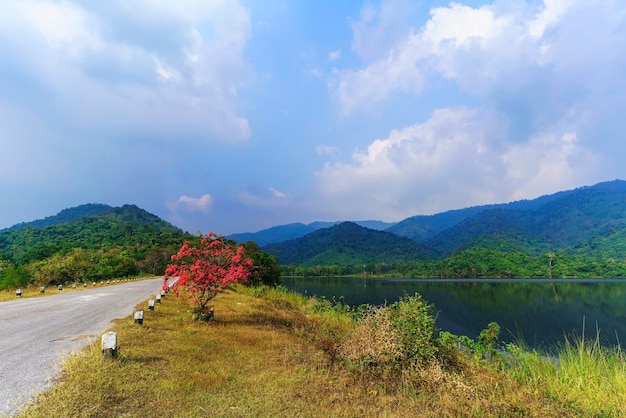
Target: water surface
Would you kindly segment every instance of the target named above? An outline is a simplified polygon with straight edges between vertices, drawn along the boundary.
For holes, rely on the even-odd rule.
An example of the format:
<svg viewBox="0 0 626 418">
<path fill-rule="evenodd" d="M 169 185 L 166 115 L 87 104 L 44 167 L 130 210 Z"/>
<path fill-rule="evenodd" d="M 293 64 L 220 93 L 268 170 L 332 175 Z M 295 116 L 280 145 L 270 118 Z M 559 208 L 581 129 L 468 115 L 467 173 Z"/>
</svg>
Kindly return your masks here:
<svg viewBox="0 0 626 418">
<path fill-rule="evenodd" d="M 287 288 L 311 296 L 323 296 L 329 299 L 342 300 L 348 305 L 372 304 L 377 305 L 394 303 L 404 294 L 419 293 L 437 309 L 437 327 L 459 335 L 465 335 L 474 338 L 493 320 L 502 327 L 501 338 L 506 341 L 513 341 L 520 335 L 528 345 L 548 349 L 564 341 L 565 336 L 579 336 L 583 334 L 594 339 L 598 330 L 602 345 L 615 345 L 626 338 L 626 279 L 604 280 L 540 280 L 536 279 L 490 280 L 461 279 L 445 280 L 380 279 L 364 278 L 284 278 L 283 283 Z"/>
</svg>

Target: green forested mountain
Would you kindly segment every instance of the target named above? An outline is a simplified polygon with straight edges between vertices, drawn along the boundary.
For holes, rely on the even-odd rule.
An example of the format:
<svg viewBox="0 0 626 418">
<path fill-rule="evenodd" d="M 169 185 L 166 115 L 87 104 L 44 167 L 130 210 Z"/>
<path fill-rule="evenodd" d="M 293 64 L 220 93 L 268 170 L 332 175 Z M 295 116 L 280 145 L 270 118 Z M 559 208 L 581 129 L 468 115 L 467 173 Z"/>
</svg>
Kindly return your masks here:
<svg viewBox="0 0 626 418">
<path fill-rule="evenodd" d="M 531 200 L 524 200 L 507 203 L 478 206 L 448 211 L 432 215 L 417 215 L 393 224 L 376 221 L 356 221 L 360 226 L 393 233 L 433 247 L 436 253 L 449 254 L 469 247 L 478 240 L 487 247 L 502 248 L 505 241 L 511 243 L 513 248 L 522 247 L 524 251 L 536 252 L 548 247 L 555 249 L 571 248 L 597 235 L 611 235 L 623 226 L 625 217 L 624 196 L 626 192 L 626 181 L 616 180 L 547 195 Z M 336 225 L 340 222 L 315 222 L 307 225 L 299 223 L 277 226 L 253 233 L 235 234 L 227 237 L 239 242 L 254 241 L 262 246 L 302 237 L 316 230 Z M 495 221 L 498 225 L 491 225 L 490 221 Z"/>
<path fill-rule="evenodd" d="M 620 254 L 614 250 L 614 246 L 619 244 L 620 231 L 626 228 L 626 182 L 616 180 L 553 195 L 549 199 L 539 198 L 534 204 L 523 209 L 515 205 L 484 210 L 477 213 L 440 232 L 427 240 L 419 241 L 443 255 L 450 255 L 480 243 L 482 247 L 506 250 L 520 250 L 530 254 L 536 254 L 547 251 L 556 251 L 568 253 L 581 253 L 588 252 L 601 245 L 605 253 Z M 501 242 L 508 242 L 505 247 Z"/>
<path fill-rule="evenodd" d="M 91 204 L 63 211 L 54 217 L 46 218 L 47 222 L 39 221 L 26 224 L 20 228 L 10 228 L 0 233 L 0 258 L 9 259 L 18 264 L 23 264 L 44 259 L 56 253 L 78 248 L 95 250 L 116 247 L 144 246 L 148 248 L 156 246 L 169 245 L 175 242 L 179 242 L 184 235 L 183 231 L 138 207 L 133 205 L 125 205 L 121 207 L 107 207 L 101 204 L 97 209 Z"/>
<path fill-rule="evenodd" d="M 345 222 L 334 226 L 317 230 L 301 238 L 268 245 L 264 249 L 278 257 L 280 263 L 306 266 L 323 265 L 363 265 L 373 263 L 405 263 L 417 260 L 432 258 L 434 254 L 425 247 L 407 238 L 398 236 L 390 233 L 368 229 L 351 222 Z"/>
<path fill-rule="evenodd" d="M 626 258 L 626 231 L 626 181 L 616 180 L 544 196 L 534 199 L 501 204 L 479 206 L 445 212 L 433 215 L 411 217 L 389 227 L 384 231 L 408 238 L 429 248 L 428 254 L 435 258 L 444 258 L 471 248 L 482 248 L 508 252 L 521 252 L 528 255 L 535 255 L 552 251 L 584 255 L 594 254 L 616 258 Z M 239 234 L 249 240 L 260 240 L 263 247 L 271 243 L 279 243 L 281 237 L 289 236 L 293 241 L 288 246 L 298 245 L 297 239 L 311 233 L 314 225 L 316 231 L 324 228 L 323 222 L 308 225 L 294 224 L 275 227 L 253 234 Z M 303 247 L 299 257 L 284 254 L 280 257 L 283 264 L 296 260 L 309 262 L 312 252 Z M 327 258 L 317 255 L 319 261 Z"/>
<path fill-rule="evenodd" d="M 371 264 L 369 271 L 396 273 L 416 277 L 626 277 L 626 181 L 616 180 L 558 193 L 533 200 L 455 210 L 435 215 L 409 218 L 389 228 L 386 233 L 402 234 L 421 245 L 418 256 L 411 259 L 404 257 L 412 252 L 400 250 L 401 257 L 386 250 L 391 244 L 404 249 L 406 244 L 391 240 L 388 234 L 379 235 L 370 231 L 361 236 L 348 229 L 331 228 L 318 230 L 301 238 L 271 245 L 265 247 L 275 249 L 281 265 L 288 266 L 288 274 L 309 274 L 313 272 L 337 274 L 337 269 L 325 269 L 324 266 L 351 266 L 351 270 L 341 269 L 343 273 L 363 271 L 359 264 Z M 316 266 L 314 270 L 303 270 L 308 266 Z M 299 266 L 300 270 L 291 268 Z"/>
<path fill-rule="evenodd" d="M 304 236 L 319 229 L 328 228 L 341 223 L 340 220 L 336 222 L 314 222 L 309 224 L 295 223 L 277 226 L 253 233 L 242 233 L 229 235 L 228 238 L 237 242 L 244 243 L 252 240 L 261 246 L 299 238 Z M 395 224 L 372 220 L 354 221 L 355 224 L 369 229 L 378 230 L 384 230 Z"/>
<path fill-rule="evenodd" d="M 46 219 L 17 225 L 0 232 L 0 288 L 23 284 L 34 281 L 43 285 L 73 281 L 88 281 L 135 275 L 141 272 L 161 274 L 170 257 L 182 243 L 184 239 L 192 239 L 190 235 L 157 217 L 134 205 L 115 207 L 91 204 L 68 209 Z"/>
<path fill-rule="evenodd" d="M 46 218 L 29 222 L 24 222 L 17 224 L 5 229 L 0 229 L 0 233 L 9 231 L 20 230 L 29 227 L 38 228 L 43 228 L 47 226 L 70 222 L 88 216 L 96 216 L 112 209 L 109 205 L 101 204 L 85 204 L 77 207 L 65 209 L 55 215 L 46 217 Z"/>
</svg>

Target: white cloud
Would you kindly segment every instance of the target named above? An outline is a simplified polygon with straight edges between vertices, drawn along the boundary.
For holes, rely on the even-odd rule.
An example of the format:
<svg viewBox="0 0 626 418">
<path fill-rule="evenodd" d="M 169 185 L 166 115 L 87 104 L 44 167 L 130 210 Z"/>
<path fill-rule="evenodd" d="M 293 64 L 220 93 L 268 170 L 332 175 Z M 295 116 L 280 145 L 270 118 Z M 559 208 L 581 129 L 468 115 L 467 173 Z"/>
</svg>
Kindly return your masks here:
<svg viewBox="0 0 626 418">
<path fill-rule="evenodd" d="M 178 71 L 177 71 L 172 67 L 164 63 L 156 56 L 154 59 L 155 62 L 156 72 L 160 78 L 164 81 L 172 81 L 177 82 L 181 81 L 181 77 Z"/>
<path fill-rule="evenodd" d="M 389 134 L 388 138 L 373 141 L 366 150 L 354 152 L 351 163 L 328 164 L 318 174 L 320 207 L 325 208 L 330 217 L 345 219 L 374 218 L 395 221 L 418 214 L 430 214 L 450 209 L 490 203 L 497 203 L 537 196 L 580 185 L 580 181 L 597 169 L 598 158 L 578 143 L 573 133 L 565 133 L 559 138 L 549 135 L 533 138 L 528 144 L 516 144 L 502 140 L 500 123 L 491 115 L 465 108 L 450 108 L 435 111 L 429 120 Z"/>
<path fill-rule="evenodd" d="M 185 195 L 181 195 L 175 202 L 167 202 L 166 205 L 172 214 L 180 214 L 180 212 L 197 212 L 208 213 L 213 205 L 214 201 L 213 197 L 209 194 L 205 194 L 197 198 L 192 197 Z"/>
<path fill-rule="evenodd" d="M 316 147 L 316 153 L 319 155 L 334 155 L 339 154 L 340 151 L 338 147 L 334 146 L 325 145 L 321 145 Z"/>
<path fill-rule="evenodd" d="M 288 195 L 272 187 L 260 187 L 253 185 L 239 192 L 238 195 L 238 200 L 246 206 L 258 208 L 271 208 L 285 206 L 290 202 Z"/>
<path fill-rule="evenodd" d="M 449 7 L 445 7 L 435 8 L 431 10 L 431 18 L 427 23 L 421 35 L 424 40 L 434 46 L 436 51 L 442 44 L 451 43 L 456 47 L 466 45 L 475 40 L 479 41 L 489 39 L 495 37 L 501 30 L 501 28 L 507 25 L 506 18 L 496 18 L 492 9 L 488 6 L 484 6 L 480 8 L 476 9 L 456 3 L 452 3 Z"/>
<path fill-rule="evenodd" d="M 384 102 L 395 92 L 417 94 L 438 77 L 444 77 L 455 81 L 459 87 L 479 97 L 486 98 L 495 91 L 506 89 L 524 95 L 529 87 L 542 82 L 552 83 L 559 89 L 580 89 L 581 83 L 591 81 L 603 71 L 603 65 L 615 65 L 617 48 L 623 49 L 626 36 L 623 26 L 624 7 L 612 1 L 589 2 L 582 0 L 547 0 L 537 8 L 521 0 L 498 2 L 474 8 L 457 3 L 431 9 L 430 19 L 421 27 L 407 31 L 384 49 L 384 54 L 359 69 L 338 69 L 328 78 L 328 85 L 345 115 L 364 109 L 368 110 Z M 561 98 L 544 89 L 532 91 L 538 103 Z M 364 31 L 376 36 L 378 29 L 365 26 L 354 36 L 355 42 L 366 36 Z"/>
<path fill-rule="evenodd" d="M 364 61 L 369 62 L 384 58 L 389 50 L 394 47 L 394 44 L 408 32 L 407 20 L 412 6 L 410 2 L 403 0 L 383 0 L 378 4 L 367 4 L 361 11 L 359 18 L 351 23 L 353 34 L 352 48 Z"/>
<path fill-rule="evenodd" d="M 552 134 L 539 135 L 532 138 L 526 143 L 512 145 L 500 157 L 506 168 L 506 173 L 503 181 L 509 184 L 511 189 L 510 200 L 516 200 L 551 193 L 557 190 L 564 190 L 580 186 L 591 173 L 597 172 L 600 164 L 600 158 L 589 150 L 579 145 L 575 133 L 565 133 L 559 138 Z"/>
<path fill-rule="evenodd" d="M 328 58 L 330 61 L 334 61 L 340 58 L 341 54 L 341 50 L 336 50 L 334 51 L 333 51 L 328 54 Z"/>
<path fill-rule="evenodd" d="M 268 189 L 272 194 L 274 197 L 282 199 L 282 198 L 286 198 L 288 196 L 284 193 L 279 191 L 272 187 L 269 187 Z"/>
<path fill-rule="evenodd" d="M 327 83 L 329 87 L 341 106 L 343 114 L 348 115 L 360 109 L 367 108 L 387 99 L 391 93 L 398 90 L 411 93 L 418 93 L 422 90 L 424 83 L 424 77 L 422 71 L 415 66 L 415 62 L 423 57 L 423 48 L 416 44 L 409 48 L 390 51 L 389 56 L 384 60 L 377 61 L 365 68 L 358 70 L 340 70 L 334 69 Z M 416 37 L 413 42 L 422 43 Z"/>
<path fill-rule="evenodd" d="M 250 70 L 244 58 L 244 49 L 251 33 L 249 13 L 236 2 L 224 1 L 203 2 L 194 0 L 171 2 L 136 1 L 130 5 L 123 1 L 83 2 L 32 0 L 17 1 L 7 0 L 0 18 L 0 49 L 13 57 L 2 65 L 11 77 L 3 77 L 0 83 L 14 86 L 30 96 L 49 103 L 49 124 L 55 124 L 62 120 L 71 120 L 74 127 L 89 130 L 115 132 L 130 131 L 134 135 L 196 141 L 241 141 L 250 137 L 251 130 L 247 120 L 239 111 L 240 90 L 246 86 Z M 33 119 L 42 117 L 40 113 L 28 108 Z M 13 101 L 13 97 L 0 94 L 0 101 Z"/>
<path fill-rule="evenodd" d="M 528 28 L 529 34 L 535 38 L 541 38 L 544 34 L 547 28 L 551 25 L 559 22 L 559 21 L 568 9 L 572 7 L 575 3 L 570 0 L 545 0 L 542 8 L 536 15 L 535 19 L 528 23 Z"/>
<path fill-rule="evenodd" d="M 24 2 L 15 3 L 17 13 L 21 12 L 33 27 L 38 30 L 45 40 L 49 43 L 62 48 L 64 44 L 73 43 L 85 44 L 94 41 L 93 30 L 89 28 L 95 23 L 83 10 L 70 3 L 55 3 L 44 1 L 24 1 Z"/>
<path fill-rule="evenodd" d="M 616 115 L 626 106 L 626 72 L 626 35 L 624 19 L 626 7 L 613 1 L 547 0 L 539 4 L 517 0 L 502 2 L 498 1 L 475 8 L 457 3 L 432 9 L 430 18 L 423 26 L 414 28 L 386 49 L 386 53 L 358 68 L 336 69 L 327 83 L 344 116 L 384 107 L 386 113 L 395 107 L 390 98 L 397 94 L 418 96 L 432 87 L 431 95 L 444 83 L 446 90 L 441 92 L 449 103 L 470 103 L 474 107 L 438 109 L 427 121 L 391 133 L 388 138 L 373 141 L 366 150 L 355 152 L 351 162 L 328 164 L 318 174 L 322 206 L 344 218 L 373 217 L 381 213 L 389 220 L 458 207 L 528 198 L 620 176 L 622 164 L 614 151 L 622 147 L 623 120 Z M 354 42 L 368 36 L 360 31 Z M 370 35 L 376 36 L 379 29 L 373 28 Z"/>
</svg>

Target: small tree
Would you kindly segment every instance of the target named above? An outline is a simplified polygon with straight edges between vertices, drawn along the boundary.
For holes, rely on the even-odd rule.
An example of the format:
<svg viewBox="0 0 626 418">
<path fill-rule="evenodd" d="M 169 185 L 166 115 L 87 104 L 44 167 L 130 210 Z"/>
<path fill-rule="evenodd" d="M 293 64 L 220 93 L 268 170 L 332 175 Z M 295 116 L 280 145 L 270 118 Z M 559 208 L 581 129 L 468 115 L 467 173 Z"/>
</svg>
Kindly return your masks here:
<svg viewBox="0 0 626 418">
<path fill-rule="evenodd" d="M 251 276 L 248 284 L 253 286 L 260 285 L 277 286 L 280 282 L 281 270 L 279 266 L 277 258 L 263 251 L 255 241 L 249 241 L 244 244 L 244 255 L 252 260 L 255 266 L 255 270 Z"/>
<path fill-rule="evenodd" d="M 196 306 L 196 311 L 201 317 L 208 313 L 207 303 L 229 285 L 247 281 L 253 271 L 253 265 L 252 261 L 243 256 L 243 247 L 239 246 L 235 248 L 234 244 L 229 242 L 223 237 L 211 232 L 203 239 L 198 247 L 191 246 L 186 241 L 176 254 L 172 255 L 171 260 L 175 262 L 166 269 L 164 281 L 171 277 L 179 277 L 172 289 L 179 298 L 186 295 L 192 298 Z M 164 283 L 165 288 L 168 283 Z"/>
</svg>

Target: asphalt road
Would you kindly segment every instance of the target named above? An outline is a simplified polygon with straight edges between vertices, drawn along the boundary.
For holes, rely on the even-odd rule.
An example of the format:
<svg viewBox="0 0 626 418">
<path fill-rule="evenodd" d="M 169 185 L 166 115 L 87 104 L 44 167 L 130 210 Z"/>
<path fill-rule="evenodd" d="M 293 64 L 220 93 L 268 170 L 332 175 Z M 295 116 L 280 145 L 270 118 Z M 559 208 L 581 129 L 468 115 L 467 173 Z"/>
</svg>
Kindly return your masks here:
<svg viewBox="0 0 626 418">
<path fill-rule="evenodd" d="M 106 285 L 79 291 L 50 289 L 56 295 L 0 303 L 0 416 L 10 416 L 16 414 L 24 403 L 31 399 L 39 392 L 48 388 L 59 374 L 61 361 L 66 356 L 101 338 L 102 333 L 110 327 L 113 320 L 131 315 L 137 305 L 159 292 L 163 282 L 161 278 L 107 286 Z"/>
</svg>

